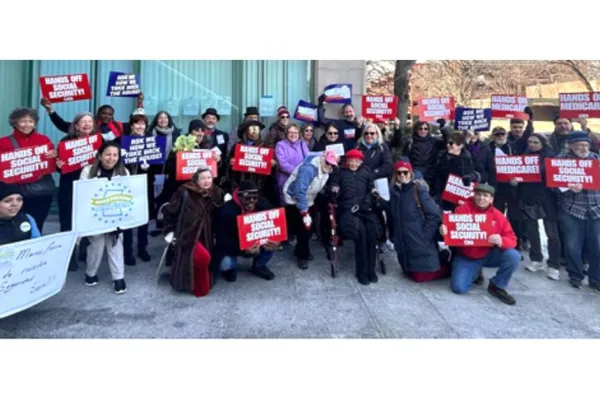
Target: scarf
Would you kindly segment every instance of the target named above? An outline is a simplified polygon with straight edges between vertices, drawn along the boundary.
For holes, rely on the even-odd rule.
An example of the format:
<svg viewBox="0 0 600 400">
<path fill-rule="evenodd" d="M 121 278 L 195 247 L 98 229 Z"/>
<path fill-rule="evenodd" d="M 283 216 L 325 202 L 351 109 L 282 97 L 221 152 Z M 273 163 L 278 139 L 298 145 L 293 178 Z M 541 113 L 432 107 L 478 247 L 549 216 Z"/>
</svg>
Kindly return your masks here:
<svg viewBox="0 0 600 400">
<path fill-rule="evenodd" d="M 121 123 L 120 122 L 112 121 L 108 124 L 104 124 L 99 121 L 97 121 L 97 125 L 100 129 L 100 133 L 105 134 L 111 132 L 115 133 L 114 134 L 117 138 L 121 136 L 123 131 L 123 128 Z"/>
<path fill-rule="evenodd" d="M 370 143 L 370 145 L 365 142 L 364 139 L 361 139 L 361 144 L 367 148 L 369 150 L 373 147 L 377 145 L 378 145 L 379 142 L 377 138 L 371 145 Z"/>
<path fill-rule="evenodd" d="M 170 154 L 172 149 L 173 143 L 173 133 L 175 128 L 174 126 L 166 128 L 167 129 L 160 128 L 158 126 L 154 127 L 151 133 L 154 137 L 159 135 L 167 137 L 166 138 L 165 154 Z"/>
</svg>

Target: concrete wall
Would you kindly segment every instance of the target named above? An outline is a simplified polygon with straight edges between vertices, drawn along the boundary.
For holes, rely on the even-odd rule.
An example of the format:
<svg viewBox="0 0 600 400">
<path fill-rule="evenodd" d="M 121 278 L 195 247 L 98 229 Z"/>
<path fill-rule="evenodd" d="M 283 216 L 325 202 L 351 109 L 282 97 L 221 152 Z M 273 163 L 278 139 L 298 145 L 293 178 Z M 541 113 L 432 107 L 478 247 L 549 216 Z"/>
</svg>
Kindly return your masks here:
<svg viewBox="0 0 600 400">
<path fill-rule="evenodd" d="M 315 101 L 319 96 L 326 85 L 336 83 L 348 83 L 353 85 L 353 95 L 352 102 L 356 110 L 357 115 L 361 116 L 361 97 L 365 90 L 365 60 L 317 60 L 315 63 L 315 77 L 314 81 L 315 85 Z M 326 105 L 327 116 L 333 118 L 339 118 L 340 105 Z"/>
</svg>

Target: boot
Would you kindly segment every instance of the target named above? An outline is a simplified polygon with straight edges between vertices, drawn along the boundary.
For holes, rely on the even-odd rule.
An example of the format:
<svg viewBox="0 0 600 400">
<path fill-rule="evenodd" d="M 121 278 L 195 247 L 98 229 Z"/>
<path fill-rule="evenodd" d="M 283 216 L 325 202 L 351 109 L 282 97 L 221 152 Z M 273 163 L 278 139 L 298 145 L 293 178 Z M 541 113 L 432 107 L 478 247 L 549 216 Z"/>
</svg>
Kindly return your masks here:
<svg viewBox="0 0 600 400">
<path fill-rule="evenodd" d="M 146 249 L 138 249 L 138 257 L 144 262 L 149 262 L 151 261 L 151 257 L 147 251 Z"/>
<path fill-rule="evenodd" d="M 136 265 L 136 261 L 135 258 L 131 252 L 126 252 L 124 256 L 124 261 L 127 266 L 134 266 Z"/>
</svg>

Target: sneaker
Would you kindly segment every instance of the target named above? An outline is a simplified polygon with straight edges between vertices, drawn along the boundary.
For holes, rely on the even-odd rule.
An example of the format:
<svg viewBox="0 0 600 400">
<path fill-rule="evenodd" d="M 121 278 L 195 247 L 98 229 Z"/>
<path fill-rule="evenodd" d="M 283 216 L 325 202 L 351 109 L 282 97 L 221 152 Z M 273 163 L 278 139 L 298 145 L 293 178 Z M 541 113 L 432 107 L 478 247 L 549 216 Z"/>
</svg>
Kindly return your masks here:
<svg viewBox="0 0 600 400">
<path fill-rule="evenodd" d="M 139 250 L 138 253 L 138 257 L 144 262 L 149 262 L 151 261 L 151 257 L 147 251 L 147 250 L 143 249 L 145 250 Z"/>
<path fill-rule="evenodd" d="M 508 305 L 514 305 L 516 304 L 516 300 L 509 294 L 503 289 L 502 289 L 498 287 L 491 281 L 490 280 L 488 287 L 488 293 L 502 301 L 504 303 Z"/>
<path fill-rule="evenodd" d="M 89 277 L 86 273 L 85 278 L 85 285 L 90 287 L 98 285 L 98 278 L 97 276 Z"/>
<path fill-rule="evenodd" d="M 237 278 L 237 272 L 235 269 L 231 269 L 226 271 L 223 271 L 222 275 L 227 282 L 235 282 Z"/>
<path fill-rule="evenodd" d="M 297 265 L 299 269 L 305 270 L 308 269 L 308 260 L 306 259 L 298 259 L 297 261 Z"/>
<path fill-rule="evenodd" d="M 481 286 L 484 283 L 485 279 L 482 271 L 480 271 L 478 276 L 473 282 L 473 284 Z"/>
<path fill-rule="evenodd" d="M 269 269 L 265 266 L 253 266 L 250 271 L 252 273 L 266 280 L 273 280 L 275 277 L 274 273 Z"/>
<path fill-rule="evenodd" d="M 573 279 L 569 279 L 569 282 L 571 286 L 577 289 L 581 289 L 582 285 L 583 284 L 579 281 Z"/>
<path fill-rule="evenodd" d="M 553 280 L 558 281 L 560 276 L 559 270 L 554 268 L 548 268 L 547 273 L 547 278 Z"/>
<path fill-rule="evenodd" d="M 136 265 L 136 261 L 134 256 L 130 253 L 126 253 L 124 257 L 124 259 L 125 265 L 130 266 L 134 266 Z"/>
<path fill-rule="evenodd" d="M 126 292 L 126 284 L 124 279 L 119 279 L 121 280 L 115 280 L 114 283 L 114 289 L 116 294 L 122 294 Z"/>
<path fill-rule="evenodd" d="M 547 267 L 542 263 L 544 262 L 532 262 L 532 263 L 525 266 L 525 269 L 532 272 L 536 272 L 544 270 Z"/>
</svg>

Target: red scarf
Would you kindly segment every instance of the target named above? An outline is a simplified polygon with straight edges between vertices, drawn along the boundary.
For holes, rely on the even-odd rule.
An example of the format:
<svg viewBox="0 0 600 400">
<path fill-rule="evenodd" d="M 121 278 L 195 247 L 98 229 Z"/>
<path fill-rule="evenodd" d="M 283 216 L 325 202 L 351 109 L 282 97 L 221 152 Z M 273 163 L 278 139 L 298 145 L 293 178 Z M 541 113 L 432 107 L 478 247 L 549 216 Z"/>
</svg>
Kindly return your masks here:
<svg viewBox="0 0 600 400">
<path fill-rule="evenodd" d="M 116 137 L 120 137 L 122 135 L 123 131 L 123 125 L 121 122 L 115 121 L 114 120 L 109 123 L 105 125 L 114 133 Z M 97 125 L 99 129 L 98 133 L 102 134 L 100 127 L 103 124 L 99 121 L 97 121 Z"/>
</svg>

